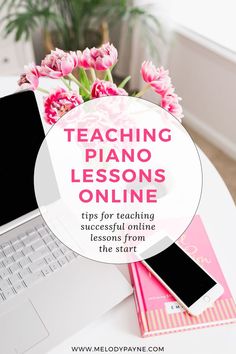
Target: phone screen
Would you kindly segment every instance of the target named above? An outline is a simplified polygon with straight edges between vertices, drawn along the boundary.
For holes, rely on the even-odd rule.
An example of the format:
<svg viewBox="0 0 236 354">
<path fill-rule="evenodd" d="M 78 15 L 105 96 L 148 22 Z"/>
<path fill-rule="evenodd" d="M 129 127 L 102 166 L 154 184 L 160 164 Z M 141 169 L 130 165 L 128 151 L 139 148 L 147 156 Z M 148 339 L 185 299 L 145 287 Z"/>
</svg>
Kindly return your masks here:
<svg viewBox="0 0 236 354">
<path fill-rule="evenodd" d="M 164 282 L 183 302 L 188 308 L 192 305 L 217 283 L 203 270 L 177 245 L 174 243 L 163 251 L 156 255 L 144 260 Z"/>
</svg>

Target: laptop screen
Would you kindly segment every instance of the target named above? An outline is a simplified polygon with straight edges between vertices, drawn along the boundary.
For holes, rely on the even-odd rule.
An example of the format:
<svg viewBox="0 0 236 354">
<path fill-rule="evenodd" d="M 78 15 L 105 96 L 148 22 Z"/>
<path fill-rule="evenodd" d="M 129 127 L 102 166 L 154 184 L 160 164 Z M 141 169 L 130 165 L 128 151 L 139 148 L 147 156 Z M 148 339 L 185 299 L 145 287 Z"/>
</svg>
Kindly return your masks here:
<svg viewBox="0 0 236 354">
<path fill-rule="evenodd" d="M 25 214 L 37 209 L 37 205 L 34 190 L 34 168 L 37 155 L 41 144 L 44 138 L 44 132 L 34 93 L 31 91 L 23 91 L 12 95 L 0 98 L 0 119 L 1 123 L 0 136 L 0 197 L 1 201 L 0 216 L 0 225 L 5 224 Z"/>
</svg>

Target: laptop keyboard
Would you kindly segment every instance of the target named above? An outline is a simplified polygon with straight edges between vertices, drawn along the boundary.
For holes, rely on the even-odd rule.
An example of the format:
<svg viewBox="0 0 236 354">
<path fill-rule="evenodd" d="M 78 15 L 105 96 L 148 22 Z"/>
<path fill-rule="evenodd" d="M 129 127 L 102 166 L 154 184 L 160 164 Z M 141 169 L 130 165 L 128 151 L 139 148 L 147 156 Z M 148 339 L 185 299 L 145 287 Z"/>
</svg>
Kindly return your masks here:
<svg viewBox="0 0 236 354">
<path fill-rule="evenodd" d="M 29 230 L 6 243 L 0 244 L 0 303 L 5 301 L 46 277 L 55 272 L 74 260 L 78 255 L 63 244 L 56 238 L 48 228 L 45 223 L 41 223 L 34 228 Z"/>
</svg>

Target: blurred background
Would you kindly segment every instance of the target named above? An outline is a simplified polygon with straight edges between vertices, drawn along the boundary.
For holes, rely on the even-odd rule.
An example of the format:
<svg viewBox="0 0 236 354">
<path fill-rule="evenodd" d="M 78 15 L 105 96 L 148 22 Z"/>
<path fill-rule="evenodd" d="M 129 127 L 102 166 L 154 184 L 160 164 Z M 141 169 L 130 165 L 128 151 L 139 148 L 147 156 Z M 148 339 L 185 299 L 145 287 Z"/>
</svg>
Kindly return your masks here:
<svg viewBox="0 0 236 354">
<path fill-rule="evenodd" d="M 234 0 L 215 1 L 207 0 L 190 1 L 186 0 L 71 0 L 0 0 L 0 76 L 19 76 L 25 64 L 32 62 L 40 63 L 45 54 L 56 47 L 68 50 L 84 49 L 85 47 L 98 46 L 108 41 L 112 42 L 119 50 L 119 61 L 114 71 L 115 77 L 120 80 L 129 74 L 133 76 L 129 84 L 129 91 L 138 91 L 143 85 L 139 72 L 143 59 L 151 59 L 157 66 L 162 65 L 169 69 L 172 80 L 178 94 L 183 98 L 184 124 L 195 142 L 206 154 L 218 170 L 225 181 L 236 202 L 236 26 L 235 15 L 236 5 Z M 158 104 L 158 97 L 153 93 L 148 92 L 145 98 Z"/>
</svg>

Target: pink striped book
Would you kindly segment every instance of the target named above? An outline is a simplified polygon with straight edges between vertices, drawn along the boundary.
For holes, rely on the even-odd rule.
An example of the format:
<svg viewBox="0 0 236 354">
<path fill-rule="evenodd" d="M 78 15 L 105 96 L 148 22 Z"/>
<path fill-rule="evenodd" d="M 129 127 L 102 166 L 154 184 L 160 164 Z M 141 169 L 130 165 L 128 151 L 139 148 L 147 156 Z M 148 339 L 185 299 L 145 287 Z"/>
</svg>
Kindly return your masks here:
<svg viewBox="0 0 236 354">
<path fill-rule="evenodd" d="M 224 287 L 224 293 L 211 307 L 198 316 L 191 316 L 180 306 L 172 296 L 152 274 L 147 269 L 140 261 L 129 265 L 131 281 L 134 289 L 134 295 L 140 330 L 143 337 L 200 328 L 217 325 L 232 323 L 236 321 L 236 306 L 219 264 L 204 227 L 199 216 L 195 216 L 193 221 L 187 230 L 178 241 L 178 245 L 186 252 L 190 255 Z"/>
</svg>

